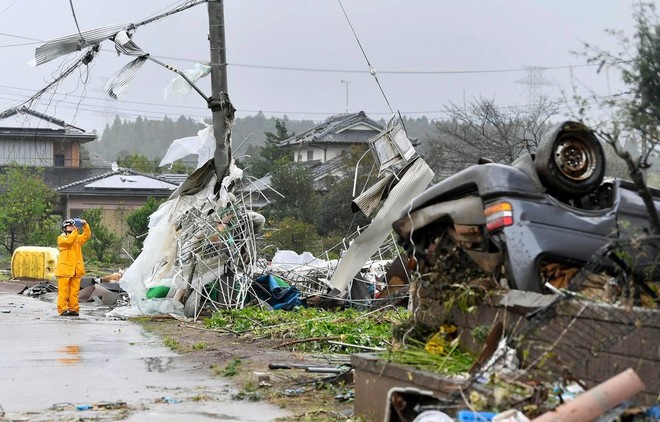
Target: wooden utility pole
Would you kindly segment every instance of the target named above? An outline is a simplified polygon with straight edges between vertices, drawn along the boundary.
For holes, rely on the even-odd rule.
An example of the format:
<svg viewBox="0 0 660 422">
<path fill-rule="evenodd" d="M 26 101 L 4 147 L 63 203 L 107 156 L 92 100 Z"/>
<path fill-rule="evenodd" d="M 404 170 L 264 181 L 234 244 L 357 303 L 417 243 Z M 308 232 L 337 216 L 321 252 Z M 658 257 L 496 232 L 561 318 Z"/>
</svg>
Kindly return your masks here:
<svg viewBox="0 0 660 422">
<path fill-rule="evenodd" d="M 226 118 L 233 115 L 234 110 L 229 100 L 228 94 L 226 52 L 223 0 L 208 0 L 210 57 L 211 61 L 211 98 L 208 104 L 212 111 L 214 134 L 216 141 L 216 148 L 214 158 L 215 170 L 219 183 L 225 175 L 231 158 L 230 137 L 225 135 L 226 127 Z"/>
</svg>

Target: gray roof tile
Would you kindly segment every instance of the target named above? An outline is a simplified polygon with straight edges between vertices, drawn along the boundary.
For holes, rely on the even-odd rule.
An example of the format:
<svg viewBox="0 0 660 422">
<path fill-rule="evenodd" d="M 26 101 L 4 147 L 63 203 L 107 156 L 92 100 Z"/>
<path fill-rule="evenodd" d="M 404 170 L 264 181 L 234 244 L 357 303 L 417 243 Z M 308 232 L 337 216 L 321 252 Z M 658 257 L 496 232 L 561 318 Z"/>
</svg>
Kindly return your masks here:
<svg viewBox="0 0 660 422">
<path fill-rule="evenodd" d="M 329 118 L 324 122 L 298 135 L 293 136 L 280 142 L 279 146 L 283 146 L 297 145 L 301 143 L 337 143 L 344 144 L 365 143 L 384 128 L 381 124 L 367 117 L 363 111 L 357 113 L 337 115 Z M 365 124 L 373 128 L 373 131 L 355 130 L 350 130 L 351 127 L 360 124 Z"/>
</svg>

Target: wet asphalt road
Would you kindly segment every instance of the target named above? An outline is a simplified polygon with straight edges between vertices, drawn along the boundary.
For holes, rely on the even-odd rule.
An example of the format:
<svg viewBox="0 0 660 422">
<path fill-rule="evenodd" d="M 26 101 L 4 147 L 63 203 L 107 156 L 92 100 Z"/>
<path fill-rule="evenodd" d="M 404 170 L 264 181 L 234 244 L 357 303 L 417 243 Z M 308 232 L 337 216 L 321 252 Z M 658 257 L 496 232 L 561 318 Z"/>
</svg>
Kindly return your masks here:
<svg viewBox="0 0 660 422">
<path fill-rule="evenodd" d="M 288 415 L 287 411 L 259 402 L 232 401 L 231 397 L 236 391 L 225 379 L 212 377 L 206 368 L 195 368 L 184 362 L 154 336 L 143 331 L 140 326 L 126 321 L 112 320 L 103 317 L 105 310 L 94 304 L 81 304 L 81 317 L 63 317 L 58 315 L 53 302 L 55 294 L 49 292 L 44 300 L 19 295 L 0 293 L 0 322 L 1 326 L 0 355 L 0 420 L 96 420 L 163 421 L 262 421 Z M 110 409 L 120 402 L 126 402 L 122 409 Z"/>
</svg>

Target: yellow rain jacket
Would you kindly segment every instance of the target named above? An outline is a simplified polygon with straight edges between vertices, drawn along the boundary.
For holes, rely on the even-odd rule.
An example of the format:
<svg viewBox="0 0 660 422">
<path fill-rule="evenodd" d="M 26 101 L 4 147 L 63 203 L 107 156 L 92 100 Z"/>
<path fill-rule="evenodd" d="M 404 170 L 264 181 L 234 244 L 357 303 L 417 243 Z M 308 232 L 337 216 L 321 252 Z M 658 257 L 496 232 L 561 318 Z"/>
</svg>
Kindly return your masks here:
<svg viewBox="0 0 660 422">
<path fill-rule="evenodd" d="M 80 277 L 85 274 L 85 270 L 82 253 L 82 246 L 91 236 L 91 231 L 88 223 L 83 224 L 83 232 L 81 235 L 76 227 L 70 234 L 63 233 L 58 236 L 57 240 L 59 252 L 58 263 L 56 271 L 56 277 Z"/>
</svg>

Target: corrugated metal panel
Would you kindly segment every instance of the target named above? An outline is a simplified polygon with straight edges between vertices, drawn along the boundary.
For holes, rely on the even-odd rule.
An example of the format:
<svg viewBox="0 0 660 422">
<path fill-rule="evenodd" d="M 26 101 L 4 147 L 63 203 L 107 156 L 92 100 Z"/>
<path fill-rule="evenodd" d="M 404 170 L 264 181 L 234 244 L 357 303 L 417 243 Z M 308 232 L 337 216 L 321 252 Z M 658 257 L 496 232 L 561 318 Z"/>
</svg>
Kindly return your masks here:
<svg viewBox="0 0 660 422">
<path fill-rule="evenodd" d="M 20 165 L 37 166 L 44 166 L 53 167 L 53 147 L 52 142 L 33 140 L 17 140 L 10 142 L 4 142 L 0 143 L 0 165 L 6 165 L 12 163 L 16 163 Z"/>
<path fill-rule="evenodd" d="M 56 58 L 82 49 L 110 38 L 120 31 L 131 26 L 127 22 L 120 24 L 115 24 L 83 32 L 79 35 L 78 33 L 51 40 L 40 46 L 35 51 L 35 61 L 36 65 L 40 65 Z"/>
<path fill-rule="evenodd" d="M 365 231 L 355 239 L 338 264 L 330 280 L 330 285 L 340 293 L 344 291 L 351 280 L 384 242 L 392 231 L 392 223 L 399 217 L 410 202 L 428 186 L 434 176 L 433 172 L 423 159 L 418 158 L 390 193 L 377 214 Z"/>
<path fill-rule="evenodd" d="M 134 78 L 147 59 L 147 56 L 141 56 L 130 62 L 126 65 L 112 78 L 108 82 L 105 87 L 106 91 L 111 98 L 118 99 Z"/>
<path fill-rule="evenodd" d="M 393 174 L 380 180 L 352 201 L 352 208 L 355 213 L 357 211 L 356 208 L 360 210 L 367 216 L 368 216 L 376 209 L 382 198 L 385 189 L 393 182 L 395 177 Z"/>
<path fill-rule="evenodd" d="M 133 42 L 131 38 L 124 29 L 116 34 L 114 39 L 115 47 L 118 51 L 127 55 L 140 56 L 145 54 L 145 52 Z"/>
</svg>

